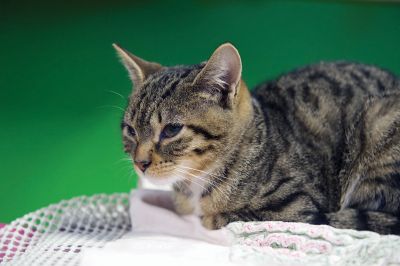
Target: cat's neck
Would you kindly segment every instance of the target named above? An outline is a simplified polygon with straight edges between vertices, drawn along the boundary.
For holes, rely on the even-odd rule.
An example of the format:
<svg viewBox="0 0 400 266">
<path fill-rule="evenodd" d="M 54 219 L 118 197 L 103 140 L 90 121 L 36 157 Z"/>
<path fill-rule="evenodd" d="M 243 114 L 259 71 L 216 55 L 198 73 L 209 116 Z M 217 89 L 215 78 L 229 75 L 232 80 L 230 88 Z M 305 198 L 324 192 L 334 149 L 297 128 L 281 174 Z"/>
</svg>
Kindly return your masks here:
<svg viewBox="0 0 400 266">
<path fill-rule="evenodd" d="M 252 141 L 256 137 L 263 133 L 265 130 L 265 125 L 263 116 L 262 111 L 260 107 L 258 102 L 252 96 L 250 92 L 245 83 L 241 80 L 240 87 L 241 85 L 237 98 L 237 105 L 235 109 L 235 127 L 234 131 L 237 132 L 232 138 L 232 144 L 243 145 L 249 145 L 248 141 Z"/>
<path fill-rule="evenodd" d="M 226 178 L 246 178 L 246 175 L 251 174 L 256 167 L 254 162 L 255 158 L 260 158 L 260 154 L 266 153 L 266 147 L 267 131 L 263 113 L 261 108 L 256 99 L 252 97 L 244 82 L 241 82 L 242 87 L 238 96 L 239 101 L 236 110 L 235 118 L 237 116 L 235 127 L 233 131 L 237 132 L 232 137 L 225 153 L 226 155 L 223 160 L 219 160 L 220 163 L 214 167 L 214 175 L 223 176 Z"/>
<path fill-rule="evenodd" d="M 191 201 L 193 204 L 193 208 L 196 214 L 212 213 L 217 210 L 213 208 L 228 210 L 233 207 L 239 206 L 230 206 L 230 202 L 225 199 L 232 193 L 237 193 L 236 189 L 240 189 L 240 186 L 233 186 L 230 184 L 237 184 L 245 180 L 250 180 L 260 173 L 260 169 L 261 165 L 260 160 L 266 152 L 267 146 L 267 131 L 263 113 L 256 99 L 252 98 L 248 90 L 242 94 L 246 99 L 242 104 L 238 110 L 242 112 L 241 117 L 239 134 L 230 140 L 225 151 L 225 157 L 217 159 L 215 164 L 211 168 L 208 176 L 203 176 L 202 180 L 206 181 L 202 186 L 204 189 L 200 193 L 191 187 L 189 189 L 191 192 Z M 209 196 L 203 197 L 205 195 Z"/>
</svg>

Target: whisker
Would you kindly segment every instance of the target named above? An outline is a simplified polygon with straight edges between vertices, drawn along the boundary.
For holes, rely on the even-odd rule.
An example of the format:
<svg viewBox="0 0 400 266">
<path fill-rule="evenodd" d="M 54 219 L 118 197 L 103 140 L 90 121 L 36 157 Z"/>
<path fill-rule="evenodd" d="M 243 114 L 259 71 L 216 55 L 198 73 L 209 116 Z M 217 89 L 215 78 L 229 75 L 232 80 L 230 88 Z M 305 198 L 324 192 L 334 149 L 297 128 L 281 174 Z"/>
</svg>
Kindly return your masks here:
<svg viewBox="0 0 400 266">
<path fill-rule="evenodd" d="M 118 110 L 120 110 L 124 112 L 126 111 L 122 108 L 118 106 L 112 105 L 103 105 L 98 107 L 99 108 L 107 108 L 105 107 L 110 108 L 114 108 Z"/>
<path fill-rule="evenodd" d="M 128 173 L 127 180 L 128 178 L 128 182 L 130 182 L 134 181 L 135 177 L 134 171 L 129 171 Z"/>
<path fill-rule="evenodd" d="M 227 182 L 226 181 L 226 177 L 222 176 L 219 176 L 215 174 L 208 172 L 193 168 L 189 167 L 181 166 L 177 166 L 178 168 L 183 167 L 204 173 L 214 178 L 223 183 Z M 213 181 L 211 178 L 210 181 Z M 181 170 L 185 170 L 183 169 L 181 168 Z M 230 184 L 227 185 L 230 186 Z M 215 180 L 214 182 L 216 183 Z"/>
<path fill-rule="evenodd" d="M 132 166 L 132 158 L 128 157 L 124 158 L 123 158 L 116 160 L 113 164 L 113 165 L 117 165 Z"/>
<path fill-rule="evenodd" d="M 229 196 L 231 192 L 235 189 L 235 185 L 230 183 L 231 182 L 227 182 L 228 180 L 226 176 L 213 173 L 211 173 L 212 169 L 209 168 L 204 170 L 208 170 L 210 171 L 205 171 L 182 165 L 183 164 L 187 163 L 187 160 L 178 160 L 177 162 L 179 163 L 176 167 L 186 171 L 184 168 L 188 169 L 209 175 L 210 177 L 215 178 L 215 180 L 209 179 L 211 186 L 211 188 L 219 188 L 218 191 L 224 191 L 220 193 L 227 198 L 229 201 Z M 214 163 L 217 164 L 221 162 L 221 160 L 220 159 L 216 159 Z M 224 186 L 217 186 L 217 181 L 221 182 Z M 230 171 L 237 174 L 232 168 Z"/>
<path fill-rule="evenodd" d="M 131 162 L 134 160 L 130 157 L 125 157 L 127 158 L 121 158 L 120 161 L 127 161 Z"/>
<path fill-rule="evenodd" d="M 194 175 L 188 172 L 181 169 L 177 169 L 175 170 L 183 174 L 188 174 L 195 178 L 196 178 L 201 181 L 206 182 L 208 181 L 203 178 L 199 176 Z M 199 184 L 203 189 L 205 189 L 207 188 L 203 185 Z"/>
<path fill-rule="evenodd" d="M 207 190 L 207 188 L 203 185 L 199 183 L 194 180 L 192 180 L 193 183 L 199 186 L 204 190 Z M 185 177 L 181 175 L 177 174 L 176 173 L 177 176 L 183 178 L 181 179 L 185 179 Z"/>
<path fill-rule="evenodd" d="M 119 96 L 123 99 L 125 100 L 126 98 L 121 94 L 112 90 L 106 90 L 106 91 L 114 94 Z"/>
<path fill-rule="evenodd" d="M 189 169 L 203 173 L 208 174 L 206 175 L 210 175 L 214 177 L 219 178 L 220 181 L 222 181 L 226 179 L 226 177 L 217 175 L 213 173 L 204 171 L 202 170 L 189 167 L 180 165 L 179 167 L 181 167 Z"/>
<path fill-rule="evenodd" d="M 212 180 L 207 180 L 203 177 L 195 175 L 183 169 L 180 169 L 179 166 L 176 170 L 180 172 L 180 173 L 187 174 L 204 182 L 210 183 L 211 187 L 216 189 L 221 193 L 222 193 L 228 200 L 229 196 L 227 193 L 227 191 L 222 190 L 219 186 L 218 187 L 216 182 Z M 208 191 L 210 190 L 206 189 L 204 189 Z"/>
<path fill-rule="evenodd" d="M 219 181 L 225 185 L 225 187 L 218 186 L 218 187 L 220 191 L 223 190 L 225 195 L 229 195 L 231 193 L 228 191 L 232 191 L 234 189 L 234 185 L 227 182 L 227 178 L 225 176 L 221 176 L 207 172 L 202 170 L 189 167 L 186 168 L 191 169 L 208 174 Z M 212 181 L 213 181 L 213 187 L 217 188 L 217 182 L 211 179 L 209 180 Z M 180 165 L 177 167 L 185 167 L 181 165 Z M 229 198 L 228 196 L 225 197 Z"/>
</svg>

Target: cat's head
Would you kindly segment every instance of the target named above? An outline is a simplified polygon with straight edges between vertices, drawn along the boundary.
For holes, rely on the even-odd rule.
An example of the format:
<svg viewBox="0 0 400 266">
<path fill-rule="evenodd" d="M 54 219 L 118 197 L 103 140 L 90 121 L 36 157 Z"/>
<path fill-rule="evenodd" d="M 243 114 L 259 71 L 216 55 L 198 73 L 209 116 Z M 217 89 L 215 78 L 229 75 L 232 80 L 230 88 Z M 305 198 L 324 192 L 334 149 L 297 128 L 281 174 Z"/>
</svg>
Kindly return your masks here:
<svg viewBox="0 0 400 266">
<path fill-rule="evenodd" d="M 196 177 L 201 178 L 207 172 L 223 164 L 224 159 L 233 147 L 238 142 L 246 120 L 252 112 L 252 107 L 249 93 L 241 78 L 242 65 L 239 53 L 233 45 L 226 43 L 217 48 L 207 62 L 196 65 L 184 66 L 164 67 L 157 63 L 148 62 L 130 53 L 117 45 L 114 46 L 128 72 L 134 87 L 127 106 L 122 123 L 123 142 L 125 150 L 133 159 L 136 172 L 156 184 L 166 184 L 184 180 L 191 180 L 196 184 Z"/>
</svg>

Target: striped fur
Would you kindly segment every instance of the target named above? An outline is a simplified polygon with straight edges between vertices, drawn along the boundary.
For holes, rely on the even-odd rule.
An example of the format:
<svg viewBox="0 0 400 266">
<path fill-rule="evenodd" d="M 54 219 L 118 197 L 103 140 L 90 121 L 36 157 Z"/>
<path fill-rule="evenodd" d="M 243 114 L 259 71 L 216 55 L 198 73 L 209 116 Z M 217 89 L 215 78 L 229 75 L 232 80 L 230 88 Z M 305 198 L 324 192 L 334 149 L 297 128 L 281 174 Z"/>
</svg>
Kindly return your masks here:
<svg viewBox="0 0 400 266">
<path fill-rule="evenodd" d="M 206 64 L 189 66 L 161 67 L 144 78 L 143 82 L 135 88 L 126 110 L 122 126 L 125 149 L 132 157 L 143 156 L 150 159 L 152 165 L 143 173 L 136 169 L 142 177 L 148 178 L 156 183 L 162 180 L 174 184 L 177 210 L 184 214 L 195 213 L 201 217 L 206 228 L 215 229 L 234 221 L 251 221 L 276 220 L 331 225 L 335 227 L 374 231 L 385 234 L 400 234 L 400 81 L 388 72 L 373 66 L 346 62 L 320 63 L 301 68 L 259 85 L 250 94 L 244 82 L 235 80 L 239 65 L 233 72 L 224 72 L 235 66 L 238 55 L 229 43 L 217 50 Z M 182 131 L 172 139 L 160 139 L 160 133 L 168 123 L 184 124 Z M 197 82 L 211 63 L 218 76 L 214 87 L 212 80 L 213 76 L 207 76 L 207 83 Z M 227 56 L 228 60 L 218 73 L 219 62 Z"/>
</svg>

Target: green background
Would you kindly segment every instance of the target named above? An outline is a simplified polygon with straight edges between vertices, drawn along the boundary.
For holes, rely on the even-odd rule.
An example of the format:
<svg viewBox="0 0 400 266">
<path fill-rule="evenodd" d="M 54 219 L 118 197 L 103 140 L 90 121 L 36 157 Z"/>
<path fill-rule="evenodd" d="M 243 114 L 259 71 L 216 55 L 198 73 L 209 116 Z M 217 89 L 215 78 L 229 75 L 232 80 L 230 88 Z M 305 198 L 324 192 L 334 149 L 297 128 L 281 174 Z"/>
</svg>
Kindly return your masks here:
<svg viewBox="0 0 400 266">
<path fill-rule="evenodd" d="M 206 59 L 219 44 L 228 40 L 236 45 L 242 56 L 244 70 L 243 77 L 250 86 L 298 66 L 322 60 L 344 59 L 376 64 L 400 74 L 400 4 L 333 1 L 196 1 L 192 2 L 142 1 L 115 1 L 111 4 L 104 1 L 2 1 L 0 5 L 0 222 L 8 222 L 26 213 L 63 199 L 84 194 L 105 193 L 128 191 L 135 185 L 135 177 L 122 151 L 119 128 L 120 119 L 131 85 L 111 46 L 111 42 L 117 42 L 137 55 L 167 65 L 197 63 Z"/>
</svg>

